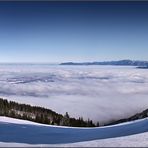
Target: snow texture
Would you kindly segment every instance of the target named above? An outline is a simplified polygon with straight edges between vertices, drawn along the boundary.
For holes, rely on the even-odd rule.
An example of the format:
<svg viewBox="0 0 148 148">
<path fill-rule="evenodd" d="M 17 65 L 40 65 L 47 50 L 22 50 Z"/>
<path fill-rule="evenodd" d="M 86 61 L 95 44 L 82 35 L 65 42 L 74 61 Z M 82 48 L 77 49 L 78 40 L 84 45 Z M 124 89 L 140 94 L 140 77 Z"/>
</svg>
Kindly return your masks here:
<svg viewBox="0 0 148 148">
<path fill-rule="evenodd" d="M 148 146 L 148 118 L 122 124 L 112 126 L 93 128 L 80 128 L 60 127 L 56 126 L 46 125 L 35 123 L 28 121 L 21 120 L 5 117 L 0 117 L 0 146 L 51 146 L 74 147 L 99 146 Z"/>
</svg>

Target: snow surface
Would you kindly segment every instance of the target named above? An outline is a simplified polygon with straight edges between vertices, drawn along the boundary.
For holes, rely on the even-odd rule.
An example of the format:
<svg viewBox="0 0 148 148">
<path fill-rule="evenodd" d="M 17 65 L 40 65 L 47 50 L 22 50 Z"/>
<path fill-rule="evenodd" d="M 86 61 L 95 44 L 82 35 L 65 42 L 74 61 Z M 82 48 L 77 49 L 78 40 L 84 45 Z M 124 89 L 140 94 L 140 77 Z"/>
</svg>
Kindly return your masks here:
<svg viewBox="0 0 148 148">
<path fill-rule="evenodd" d="M 53 110 L 59 113 L 65 114 L 67 112 L 73 117 L 82 117 L 87 120 L 89 118 L 94 121 L 98 121 L 102 123 L 123 118 L 130 116 L 138 112 L 140 112 L 148 108 L 148 90 L 147 92 L 148 84 L 148 69 L 138 69 L 134 67 L 128 66 L 71 66 L 51 65 L 47 65 L 39 64 L 41 65 L 9 64 L 0 64 L 0 96 L 10 100 L 13 100 L 17 102 L 40 106 L 42 106 Z"/>
<path fill-rule="evenodd" d="M 78 146 L 80 147 L 85 146 L 83 147 L 90 146 L 125 146 L 148 146 L 148 118 L 143 119 L 113 126 L 102 127 L 94 128 L 80 128 L 62 127 L 47 125 L 40 124 L 31 122 L 29 121 L 21 120 L 5 117 L 0 117 L 0 146 L 53 146 L 62 146 L 68 147 L 73 146 L 77 147 Z"/>
</svg>

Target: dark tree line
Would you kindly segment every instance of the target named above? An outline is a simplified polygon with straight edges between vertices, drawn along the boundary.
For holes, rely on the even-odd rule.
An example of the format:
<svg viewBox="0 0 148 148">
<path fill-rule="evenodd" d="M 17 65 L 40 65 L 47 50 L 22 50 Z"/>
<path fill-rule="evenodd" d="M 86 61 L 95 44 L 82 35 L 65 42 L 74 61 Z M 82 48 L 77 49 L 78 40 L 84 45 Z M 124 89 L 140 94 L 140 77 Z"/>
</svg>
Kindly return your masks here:
<svg viewBox="0 0 148 148">
<path fill-rule="evenodd" d="M 105 126 L 110 125 L 112 125 L 122 123 L 136 120 L 146 118 L 148 117 L 148 109 L 145 110 L 140 113 L 138 113 L 128 118 L 124 118 L 116 121 L 111 122 L 105 125 Z"/>
<path fill-rule="evenodd" d="M 69 116 L 67 112 L 66 113 L 64 116 L 53 111 L 52 110 L 41 107 L 33 106 L 30 105 L 17 103 L 13 101 L 9 101 L 5 99 L 0 98 L 0 116 L 4 116 L 21 119 L 28 120 L 40 123 L 54 125 L 68 126 L 77 127 L 92 127 L 99 126 L 99 124 L 98 122 L 96 126 L 92 121 L 93 120 L 84 121 L 82 117 L 78 119 L 72 118 Z"/>
</svg>

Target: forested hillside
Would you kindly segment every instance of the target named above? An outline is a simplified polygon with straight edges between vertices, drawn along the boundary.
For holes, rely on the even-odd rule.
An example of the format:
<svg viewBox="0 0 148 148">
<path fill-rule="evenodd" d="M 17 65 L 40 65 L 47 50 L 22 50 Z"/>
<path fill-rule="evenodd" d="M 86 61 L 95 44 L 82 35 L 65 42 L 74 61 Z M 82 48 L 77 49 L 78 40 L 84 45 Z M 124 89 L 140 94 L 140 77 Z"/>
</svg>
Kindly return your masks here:
<svg viewBox="0 0 148 148">
<path fill-rule="evenodd" d="M 65 126 L 82 127 L 95 127 L 95 124 L 91 121 L 93 120 L 84 121 L 82 117 L 78 119 L 73 118 L 69 117 L 68 113 L 66 111 L 66 114 L 64 116 L 53 111 L 52 110 L 41 107 L 33 106 L 25 104 L 20 104 L 13 101 L 9 101 L 1 98 L 0 101 L 0 116 L 4 116 L 16 118 L 21 119 L 28 120 L 40 123 L 46 124 L 57 125 Z M 99 123 L 96 125 L 99 126 Z"/>
<path fill-rule="evenodd" d="M 112 125 L 122 123 L 136 120 L 141 119 L 148 117 L 148 109 L 145 110 L 140 113 L 138 113 L 128 118 L 121 119 L 110 123 L 106 125 Z"/>
</svg>

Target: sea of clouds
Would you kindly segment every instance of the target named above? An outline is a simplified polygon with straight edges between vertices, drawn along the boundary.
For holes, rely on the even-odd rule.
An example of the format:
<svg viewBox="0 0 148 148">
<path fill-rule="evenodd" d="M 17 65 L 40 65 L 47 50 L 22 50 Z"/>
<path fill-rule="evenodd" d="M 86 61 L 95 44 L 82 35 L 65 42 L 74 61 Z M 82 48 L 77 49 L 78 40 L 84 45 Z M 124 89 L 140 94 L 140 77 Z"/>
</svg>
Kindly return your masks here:
<svg viewBox="0 0 148 148">
<path fill-rule="evenodd" d="M 22 64 L 0 64 L 0 96 L 7 99 L 29 104 L 34 105 L 42 106 L 63 114 L 67 111 L 72 117 L 82 117 L 85 119 L 91 119 L 96 122 L 96 121 L 100 121 L 102 123 L 126 117 L 130 116 L 136 113 L 148 108 L 148 69 L 138 69 L 134 67 L 126 66 L 128 67 L 122 66 L 72 66 L 50 65 L 45 65 L 41 64 L 37 65 L 32 64 L 28 65 Z"/>
</svg>

